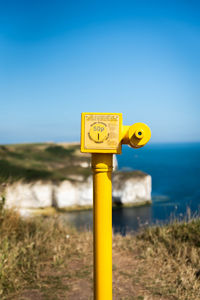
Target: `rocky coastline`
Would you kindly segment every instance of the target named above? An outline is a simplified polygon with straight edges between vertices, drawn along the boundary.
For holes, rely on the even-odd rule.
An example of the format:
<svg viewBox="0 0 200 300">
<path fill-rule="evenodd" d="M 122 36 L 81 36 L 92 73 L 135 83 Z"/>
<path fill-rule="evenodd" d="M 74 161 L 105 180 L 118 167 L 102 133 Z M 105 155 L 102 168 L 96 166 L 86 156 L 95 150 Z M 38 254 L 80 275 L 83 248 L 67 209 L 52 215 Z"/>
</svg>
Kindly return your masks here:
<svg viewBox="0 0 200 300">
<path fill-rule="evenodd" d="M 0 154 L 4 159 L 2 164 L 5 172 L 9 173 L 8 179 L 1 183 L 1 196 L 5 201 L 5 207 L 17 209 L 21 215 L 28 215 L 35 211 L 44 211 L 50 209 L 56 211 L 63 210 L 67 211 L 79 209 L 85 209 L 92 208 L 93 202 L 93 191 L 92 174 L 90 164 L 90 157 L 82 155 L 79 150 L 79 145 L 74 145 L 70 144 L 64 145 L 54 145 L 45 144 L 33 145 L 27 145 L 7 147 L 2 147 Z M 117 159 L 114 155 L 113 163 L 114 167 L 113 174 L 113 205 L 118 206 L 126 206 L 143 205 L 147 203 L 151 203 L 151 176 L 140 171 L 121 171 L 117 170 Z M 18 169 L 23 174 L 22 178 L 18 178 Z M 30 171 L 30 163 L 32 168 Z"/>
</svg>

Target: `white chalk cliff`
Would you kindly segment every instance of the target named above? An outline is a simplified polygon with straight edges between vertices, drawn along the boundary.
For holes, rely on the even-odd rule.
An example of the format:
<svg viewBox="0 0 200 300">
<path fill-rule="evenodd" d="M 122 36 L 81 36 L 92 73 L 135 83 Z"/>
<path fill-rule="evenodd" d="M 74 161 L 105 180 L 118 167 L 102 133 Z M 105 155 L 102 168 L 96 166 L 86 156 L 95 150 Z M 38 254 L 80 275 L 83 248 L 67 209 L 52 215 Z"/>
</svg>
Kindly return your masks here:
<svg viewBox="0 0 200 300">
<path fill-rule="evenodd" d="M 90 176 L 85 180 L 82 176 L 77 176 L 76 180 L 65 180 L 58 183 L 39 181 L 28 183 L 20 181 L 7 185 L 5 191 L 6 207 L 9 208 L 14 207 L 19 209 L 26 208 L 43 208 L 47 207 L 66 208 L 80 206 L 92 206 L 93 193 L 92 176 Z M 142 204 L 146 201 L 151 201 L 151 176 L 138 171 L 124 172 L 117 171 L 113 173 L 113 201 L 117 204 Z"/>
</svg>

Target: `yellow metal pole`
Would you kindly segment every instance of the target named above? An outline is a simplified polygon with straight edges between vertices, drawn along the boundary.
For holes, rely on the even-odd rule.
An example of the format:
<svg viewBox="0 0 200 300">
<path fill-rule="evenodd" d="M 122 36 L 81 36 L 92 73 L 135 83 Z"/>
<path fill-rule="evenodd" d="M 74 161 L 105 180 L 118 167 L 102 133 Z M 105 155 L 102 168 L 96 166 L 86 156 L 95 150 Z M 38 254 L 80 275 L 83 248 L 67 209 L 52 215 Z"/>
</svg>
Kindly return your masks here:
<svg viewBox="0 0 200 300">
<path fill-rule="evenodd" d="M 139 148 L 144 146 L 149 140 L 151 136 L 151 132 L 148 126 L 143 123 L 136 123 L 130 126 L 122 126 L 122 113 L 88 113 L 84 112 L 81 117 L 81 152 L 86 153 L 92 153 L 93 183 L 93 228 L 94 226 L 93 232 L 94 242 L 93 246 L 94 250 L 94 300 L 112 300 L 112 177 L 112 162 L 113 154 L 121 154 L 121 150 L 122 144 L 128 144 L 134 148 Z"/>
<path fill-rule="evenodd" d="M 113 155 L 111 154 L 94 153 L 92 156 L 93 182 L 93 227 L 94 225 L 93 234 L 94 264 L 94 300 L 112 300 L 112 167 Z"/>
</svg>

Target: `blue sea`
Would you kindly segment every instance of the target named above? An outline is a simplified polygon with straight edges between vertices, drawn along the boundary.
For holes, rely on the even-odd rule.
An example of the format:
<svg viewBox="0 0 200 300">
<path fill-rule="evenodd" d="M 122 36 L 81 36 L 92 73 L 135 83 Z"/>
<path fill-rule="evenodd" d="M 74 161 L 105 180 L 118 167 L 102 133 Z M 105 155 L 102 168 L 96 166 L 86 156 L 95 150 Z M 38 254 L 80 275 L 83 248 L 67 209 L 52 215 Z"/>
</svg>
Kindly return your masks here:
<svg viewBox="0 0 200 300">
<path fill-rule="evenodd" d="M 125 172 L 131 170 L 142 170 L 152 176 L 152 205 L 138 207 L 113 209 L 113 228 L 115 232 L 125 233 L 128 231 L 137 230 L 142 227 L 151 225 L 168 223 L 172 220 L 177 219 L 181 219 L 199 215 L 200 209 L 200 143 L 185 143 L 180 144 L 151 144 L 139 149 L 133 149 L 123 145 L 123 154 L 117 156 L 118 160 L 118 168 Z M 92 226 L 92 211 L 83 211 L 81 212 L 74 212 L 67 215 L 67 220 L 71 223 L 80 228 L 87 228 Z"/>
</svg>

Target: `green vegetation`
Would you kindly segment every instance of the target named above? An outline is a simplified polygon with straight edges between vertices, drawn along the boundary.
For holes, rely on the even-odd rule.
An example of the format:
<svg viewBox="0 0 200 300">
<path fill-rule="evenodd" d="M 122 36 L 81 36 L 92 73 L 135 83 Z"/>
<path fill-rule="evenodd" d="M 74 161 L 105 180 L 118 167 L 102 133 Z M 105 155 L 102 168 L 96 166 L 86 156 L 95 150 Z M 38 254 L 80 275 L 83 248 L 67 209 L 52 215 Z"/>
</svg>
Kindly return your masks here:
<svg viewBox="0 0 200 300">
<path fill-rule="evenodd" d="M 26 144 L 12 145 L 0 146 L 0 182 L 12 182 L 20 179 L 25 181 L 42 180 L 49 180 L 56 181 L 68 179 L 74 175 L 80 175 L 87 177 L 90 173 L 90 169 L 81 167 L 81 162 L 89 162 L 89 157 L 85 156 L 81 156 L 79 149 L 79 145 L 57 144 L 42 143 L 40 144 Z"/>
<path fill-rule="evenodd" d="M 92 299 L 92 233 L 87 231 L 79 232 L 67 225 L 62 224 L 57 217 L 22 219 L 16 212 L 1 209 L 0 220 L 0 299 L 7 299 Z M 200 299 L 200 239 L 199 235 L 200 225 L 200 220 L 193 220 L 188 223 L 175 223 L 167 226 L 150 228 L 136 235 L 128 235 L 124 237 L 117 235 L 113 236 L 113 299 L 162 299 L 193 300 Z"/>
</svg>

